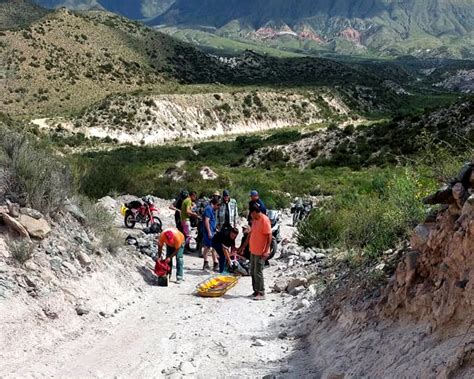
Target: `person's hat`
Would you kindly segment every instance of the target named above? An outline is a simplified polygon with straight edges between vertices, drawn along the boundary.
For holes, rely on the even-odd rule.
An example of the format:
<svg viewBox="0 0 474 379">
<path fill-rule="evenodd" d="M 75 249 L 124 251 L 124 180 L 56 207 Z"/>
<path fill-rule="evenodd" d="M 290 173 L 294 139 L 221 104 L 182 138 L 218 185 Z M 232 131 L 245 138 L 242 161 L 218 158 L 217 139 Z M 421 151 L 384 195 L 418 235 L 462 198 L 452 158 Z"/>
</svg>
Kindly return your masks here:
<svg viewBox="0 0 474 379">
<path fill-rule="evenodd" d="M 223 197 L 227 197 L 230 196 L 229 191 L 228 190 L 224 190 L 223 193 Z"/>
<path fill-rule="evenodd" d="M 220 192 L 219 191 L 215 191 L 213 194 L 213 196 L 220 197 Z"/>
<path fill-rule="evenodd" d="M 258 196 L 259 195 L 258 191 L 254 190 L 253 189 L 250 193 L 250 196 Z"/>
<path fill-rule="evenodd" d="M 174 235 L 172 231 L 169 230 L 164 232 L 165 236 L 166 239 L 168 243 L 173 243 L 174 241 Z"/>
</svg>

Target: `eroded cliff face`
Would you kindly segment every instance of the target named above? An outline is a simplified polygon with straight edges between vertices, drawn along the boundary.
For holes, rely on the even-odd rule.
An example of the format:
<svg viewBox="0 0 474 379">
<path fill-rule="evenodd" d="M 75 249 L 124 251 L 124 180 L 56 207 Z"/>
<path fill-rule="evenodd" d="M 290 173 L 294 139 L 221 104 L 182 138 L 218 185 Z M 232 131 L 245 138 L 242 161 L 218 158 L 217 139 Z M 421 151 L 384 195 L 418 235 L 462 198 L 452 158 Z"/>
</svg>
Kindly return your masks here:
<svg viewBox="0 0 474 379">
<path fill-rule="evenodd" d="M 137 97 L 125 95 L 107 99 L 88 110 L 78 118 L 69 120 L 59 119 L 42 119 L 32 121 L 42 130 L 52 134 L 57 133 L 64 135 L 81 134 L 89 138 L 111 138 L 120 143 L 128 143 L 138 145 L 151 145 L 180 140 L 196 140 L 232 134 L 243 134 L 297 125 L 304 125 L 331 122 L 342 122 L 360 118 L 356 114 L 352 114 L 349 108 L 340 97 L 323 90 L 319 92 L 295 93 L 282 91 L 268 92 L 255 91 L 251 92 L 160 95 Z"/>
<path fill-rule="evenodd" d="M 399 265 L 386 291 L 382 313 L 388 316 L 408 314 L 419 320 L 427 320 L 436 328 L 451 322 L 457 323 L 472 322 L 474 311 L 474 162 L 465 166 L 458 177 L 451 183 L 424 201 L 430 204 L 441 204 L 441 209 L 424 223 L 415 228 L 411 241 L 411 250 Z"/>
</svg>

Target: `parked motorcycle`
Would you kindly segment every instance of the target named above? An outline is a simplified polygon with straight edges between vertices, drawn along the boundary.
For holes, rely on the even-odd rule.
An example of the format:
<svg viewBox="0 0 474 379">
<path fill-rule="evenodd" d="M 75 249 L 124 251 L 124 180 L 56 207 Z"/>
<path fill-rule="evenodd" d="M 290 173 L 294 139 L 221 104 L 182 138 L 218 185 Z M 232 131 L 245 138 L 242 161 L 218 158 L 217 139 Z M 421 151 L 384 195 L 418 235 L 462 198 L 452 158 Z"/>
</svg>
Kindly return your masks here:
<svg viewBox="0 0 474 379">
<path fill-rule="evenodd" d="M 133 229 L 137 223 L 145 224 L 149 229 L 155 233 L 160 233 L 162 230 L 162 222 L 158 215 L 158 209 L 155 207 L 152 196 L 147 196 L 139 200 L 135 200 L 122 205 L 121 212 L 124 218 L 124 223 L 127 228 Z"/>
<path fill-rule="evenodd" d="M 313 208 L 313 202 L 310 200 L 304 200 L 300 198 L 296 198 L 294 203 L 291 209 L 291 213 L 293 214 L 293 226 L 296 227 L 298 223 L 304 220 L 308 217 L 311 212 Z"/>
</svg>

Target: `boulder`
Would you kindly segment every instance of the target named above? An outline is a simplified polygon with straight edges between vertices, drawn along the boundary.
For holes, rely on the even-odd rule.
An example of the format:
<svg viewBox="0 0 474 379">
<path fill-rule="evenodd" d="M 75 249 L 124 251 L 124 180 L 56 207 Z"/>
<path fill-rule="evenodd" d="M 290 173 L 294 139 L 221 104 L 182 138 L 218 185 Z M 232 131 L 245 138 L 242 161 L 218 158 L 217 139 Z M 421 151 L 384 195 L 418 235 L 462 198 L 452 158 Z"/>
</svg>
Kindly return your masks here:
<svg viewBox="0 0 474 379">
<path fill-rule="evenodd" d="M 298 310 L 304 308 L 310 308 L 311 304 L 310 303 L 307 299 L 303 299 L 299 301 L 295 307 L 295 310 Z"/>
<path fill-rule="evenodd" d="M 20 210 L 20 214 L 29 216 L 37 220 L 39 220 L 43 218 L 43 215 L 38 211 L 34 209 L 25 207 L 27 208 L 21 208 Z"/>
<path fill-rule="evenodd" d="M 304 252 L 303 251 L 300 255 L 301 260 L 305 261 L 306 262 L 311 260 L 312 258 L 311 254 Z"/>
<path fill-rule="evenodd" d="M 77 255 L 77 258 L 81 265 L 84 266 L 88 266 L 92 264 L 92 260 L 91 259 L 87 254 L 83 252 L 79 252 Z"/>
<path fill-rule="evenodd" d="M 196 369 L 192 363 L 188 361 L 185 361 L 180 364 L 180 371 L 185 374 L 192 374 L 196 372 Z"/>
<path fill-rule="evenodd" d="M 44 239 L 51 232 L 51 228 L 46 220 L 42 218 L 38 220 L 34 218 L 27 215 L 21 214 L 19 218 L 20 223 L 28 232 L 31 237 L 40 239 Z"/>
<path fill-rule="evenodd" d="M 292 279 L 287 285 L 287 289 L 286 287 L 288 293 L 291 293 L 295 288 L 303 286 L 303 287 L 306 286 L 307 282 L 307 279 L 302 277 L 300 278 L 296 278 Z"/>
<path fill-rule="evenodd" d="M 9 201 L 7 201 L 7 205 L 10 217 L 18 218 L 20 214 L 20 205 L 16 203 L 13 203 Z"/>
<path fill-rule="evenodd" d="M 209 167 L 205 166 L 206 167 L 202 167 L 200 173 L 203 179 L 206 180 L 214 180 L 218 178 L 218 174 L 215 172 Z"/>
<path fill-rule="evenodd" d="M 287 286 L 287 281 L 283 279 L 276 280 L 272 288 L 274 292 L 283 292 L 286 290 Z"/>
<path fill-rule="evenodd" d="M 15 233 L 20 237 L 29 239 L 29 234 L 26 228 L 18 221 L 12 217 L 4 213 L 2 214 L 3 222 L 8 226 L 9 230 Z"/>
<path fill-rule="evenodd" d="M 111 213 L 115 213 L 119 206 L 118 202 L 116 200 L 109 196 L 107 196 L 98 200 L 97 204 L 99 205 L 106 210 Z"/>
<path fill-rule="evenodd" d="M 68 212 L 77 220 L 82 223 L 84 223 L 85 222 L 87 218 L 78 205 L 68 200 L 65 204 L 64 209 Z"/>
<path fill-rule="evenodd" d="M 424 246 L 428 241 L 431 230 L 431 228 L 425 224 L 419 224 L 414 230 L 412 234 L 410 242 L 413 249 L 417 250 Z"/>
</svg>

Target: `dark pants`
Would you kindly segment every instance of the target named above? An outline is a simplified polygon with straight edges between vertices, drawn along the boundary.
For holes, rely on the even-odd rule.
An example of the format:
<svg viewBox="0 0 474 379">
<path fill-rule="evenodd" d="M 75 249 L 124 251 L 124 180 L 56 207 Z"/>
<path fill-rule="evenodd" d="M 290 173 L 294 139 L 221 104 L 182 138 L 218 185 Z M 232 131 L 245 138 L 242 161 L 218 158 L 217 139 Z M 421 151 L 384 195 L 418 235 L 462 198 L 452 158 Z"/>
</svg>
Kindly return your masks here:
<svg viewBox="0 0 474 379">
<path fill-rule="evenodd" d="M 176 256 L 176 268 L 177 274 L 176 276 L 178 280 L 179 280 L 183 279 L 184 273 L 184 243 L 180 248 L 177 255 Z M 167 246 L 167 257 L 171 256 L 174 252 L 174 248 Z M 170 268 L 171 270 L 172 271 L 173 263 L 174 262 L 170 261 Z M 171 271 L 170 273 L 170 278 L 172 274 L 172 273 Z"/>
<path fill-rule="evenodd" d="M 217 253 L 218 254 L 219 264 L 219 273 L 223 273 L 226 269 L 227 260 L 225 255 L 224 252 L 222 245 L 218 246 L 214 245 L 212 246 Z"/>
<path fill-rule="evenodd" d="M 265 293 L 264 281 L 264 277 L 263 272 L 265 261 L 262 257 L 251 254 L 250 261 L 250 273 L 252 280 L 252 284 L 254 292 L 257 292 L 263 294 Z"/>
</svg>

